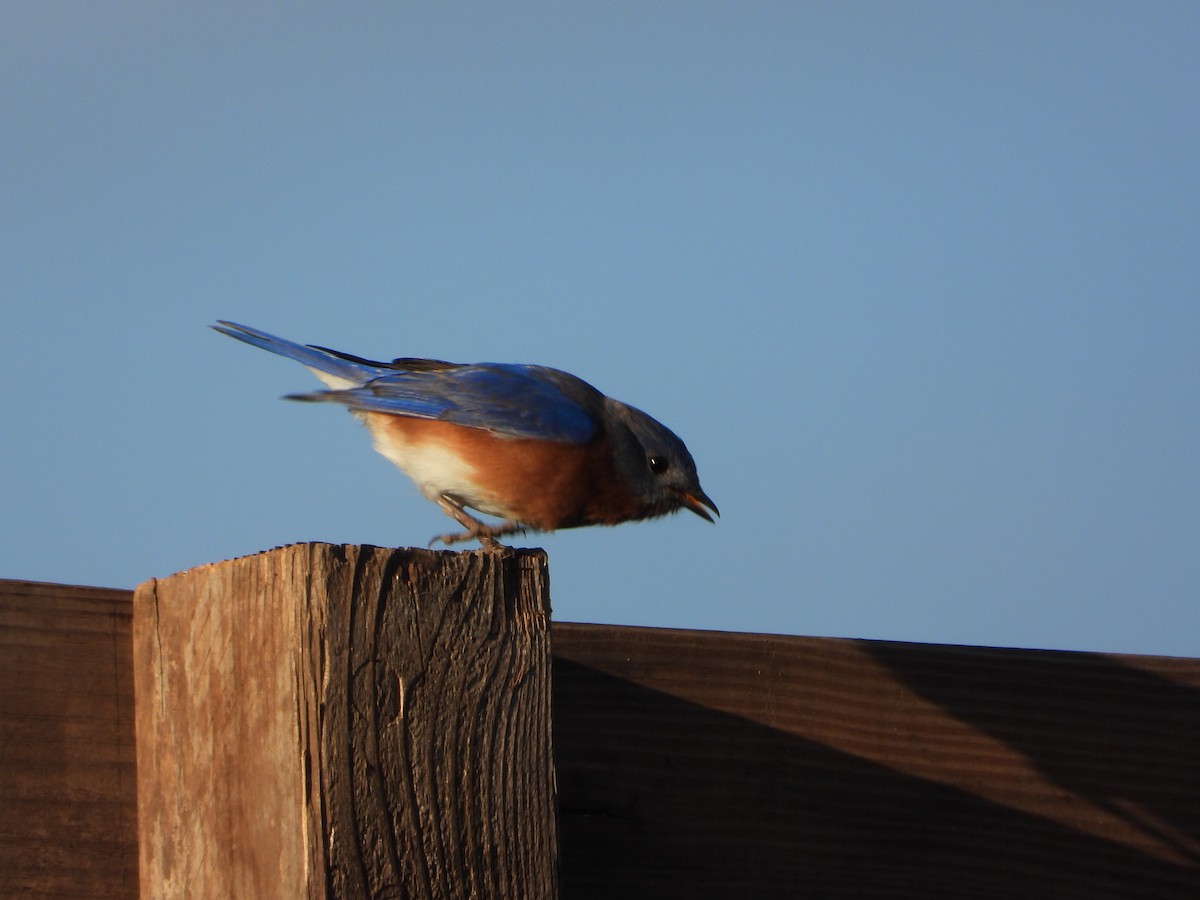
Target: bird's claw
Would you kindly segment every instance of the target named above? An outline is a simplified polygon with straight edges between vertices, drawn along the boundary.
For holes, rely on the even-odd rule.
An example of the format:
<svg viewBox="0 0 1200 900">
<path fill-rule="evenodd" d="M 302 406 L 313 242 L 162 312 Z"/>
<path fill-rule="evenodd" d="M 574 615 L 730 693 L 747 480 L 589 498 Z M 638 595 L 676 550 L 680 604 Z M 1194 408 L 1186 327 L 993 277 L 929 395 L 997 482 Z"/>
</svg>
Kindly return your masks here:
<svg viewBox="0 0 1200 900">
<path fill-rule="evenodd" d="M 515 522 L 507 522 L 498 526 L 489 526 L 479 523 L 481 527 L 457 533 L 447 533 L 434 536 L 429 543 L 430 547 L 439 542 L 448 546 L 465 541 L 475 539 L 479 540 L 482 549 L 489 551 L 500 551 L 507 548 L 496 540 L 496 536 L 512 534 L 525 534 L 527 529 Z"/>
</svg>

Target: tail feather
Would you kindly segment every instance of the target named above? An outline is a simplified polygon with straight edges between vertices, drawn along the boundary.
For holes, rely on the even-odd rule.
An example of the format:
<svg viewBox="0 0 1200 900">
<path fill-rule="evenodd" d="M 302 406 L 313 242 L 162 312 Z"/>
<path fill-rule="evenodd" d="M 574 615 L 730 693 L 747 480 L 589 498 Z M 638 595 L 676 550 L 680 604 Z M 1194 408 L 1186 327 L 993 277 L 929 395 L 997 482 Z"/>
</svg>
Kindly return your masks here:
<svg viewBox="0 0 1200 900">
<path fill-rule="evenodd" d="M 342 354 L 322 348 L 299 344 L 250 327 L 219 319 L 218 325 L 210 326 L 216 331 L 249 344 L 299 362 L 308 367 L 328 384 L 334 384 L 323 377 L 322 373 L 348 383 L 337 387 L 360 385 L 389 371 L 385 365 Z"/>
</svg>

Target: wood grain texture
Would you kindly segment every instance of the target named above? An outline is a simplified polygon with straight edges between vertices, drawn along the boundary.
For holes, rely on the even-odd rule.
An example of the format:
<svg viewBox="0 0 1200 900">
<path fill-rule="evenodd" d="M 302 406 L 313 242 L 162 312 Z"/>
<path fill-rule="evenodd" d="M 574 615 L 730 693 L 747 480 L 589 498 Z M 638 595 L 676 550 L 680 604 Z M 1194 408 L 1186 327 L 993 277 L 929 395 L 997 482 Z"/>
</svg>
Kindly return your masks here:
<svg viewBox="0 0 1200 900">
<path fill-rule="evenodd" d="M 127 591 L 0 580 L 0 897 L 132 899 L 138 896 L 136 837 L 136 797 L 131 650 L 131 594 Z"/>
<path fill-rule="evenodd" d="M 140 860 L 146 897 L 479 897 L 551 897 L 556 895 L 555 795 L 549 736 L 548 580 L 545 555 L 537 551 L 454 553 L 308 544 L 205 567 L 142 585 L 136 591 L 134 630 L 139 760 Z"/>
<path fill-rule="evenodd" d="M 562 896 L 568 900 L 617 897 L 1042 898 L 1200 898 L 1200 660 L 1174 659 L 558 624 L 553 629 L 555 745 L 560 794 Z"/>
<path fill-rule="evenodd" d="M 555 751 L 561 793 L 562 895 L 569 900 L 597 897 L 1195 898 L 1200 891 L 1200 660 L 1004 650 L 560 624 L 553 626 Z M 142 586 L 139 726 L 155 743 L 143 749 L 143 800 L 153 813 L 141 835 L 152 876 L 142 896 L 418 896 L 428 883 L 437 896 L 553 896 L 553 885 L 521 847 L 553 851 L 552 770 L 546 757 L 545 560 L 536 553 L 503 562 L 428 560 L 383 550 L 305 545 L 219 565 L 224 585 L 201 570 Z M 0 896 L 132 898 L 138 891 L 129 592 L 0 580 Z M 495 838 L 452 838 L 461 822 L 497 819 Z M 518 716 L 489 719 L 486 696 L 499 685 Z M 456 745 L 463 750 L 459 766 L 425 765 Z M 422 602 L 414 619 L 402 611 L 444 590 L 458 606 Z M 451 684 L 446 704 L 435 700 L 437 683 Z M 405 766 L 428 777 L 405 781 Z"/>
</svg>

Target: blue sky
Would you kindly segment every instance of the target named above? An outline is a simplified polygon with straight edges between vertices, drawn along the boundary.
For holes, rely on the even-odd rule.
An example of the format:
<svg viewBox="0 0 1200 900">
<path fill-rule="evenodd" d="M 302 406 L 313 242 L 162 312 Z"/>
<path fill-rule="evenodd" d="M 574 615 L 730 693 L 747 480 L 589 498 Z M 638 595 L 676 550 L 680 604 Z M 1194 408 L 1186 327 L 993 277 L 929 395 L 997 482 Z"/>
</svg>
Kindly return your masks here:
<svg viewBox="0 0 1200 900">
<path fill-rule="evenodd" d="M 578 3 L 164 4 L 43 1 L 0 8 L 0 274 L 4 439 L 0 460 L 0 577 L 125 587 L 196 565 L 301 540 L 421 546 L 449 522 L 385 461 L 343 411 L 277 400 L 316 384 L 301 367 L 221 337 L 205 327 L 219 317 L 363 355 L 535 362 L 564 368 L 662 420 L 686 440 L 722 517 L 715 527 L 687 514 L 656 522 L 532 537 L 550 553 L 555 617 L 561 620 L 1012 646 L 1200 656 L 1200 7 L 1192 3 Z"/>
</svg>

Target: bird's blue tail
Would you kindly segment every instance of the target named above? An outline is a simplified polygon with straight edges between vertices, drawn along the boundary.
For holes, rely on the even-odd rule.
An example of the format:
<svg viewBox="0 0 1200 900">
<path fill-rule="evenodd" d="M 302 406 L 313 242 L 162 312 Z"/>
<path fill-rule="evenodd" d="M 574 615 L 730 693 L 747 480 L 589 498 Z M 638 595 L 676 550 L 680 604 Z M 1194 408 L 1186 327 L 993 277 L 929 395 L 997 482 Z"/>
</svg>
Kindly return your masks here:
<svg viewBox="0 0 1200 900">
<path fill-rule="evenodd" d="M 366 360 L 343 358 L 331 351 L 312 346 L 299 344 L 250 327 L 227 321 L 220 320 L 217 325 L 210 326 L 216 331 L 257 347 L 297 361 L 311 368 L 360 385 L 389 371 L 389 367 Z"/>
</svg>

